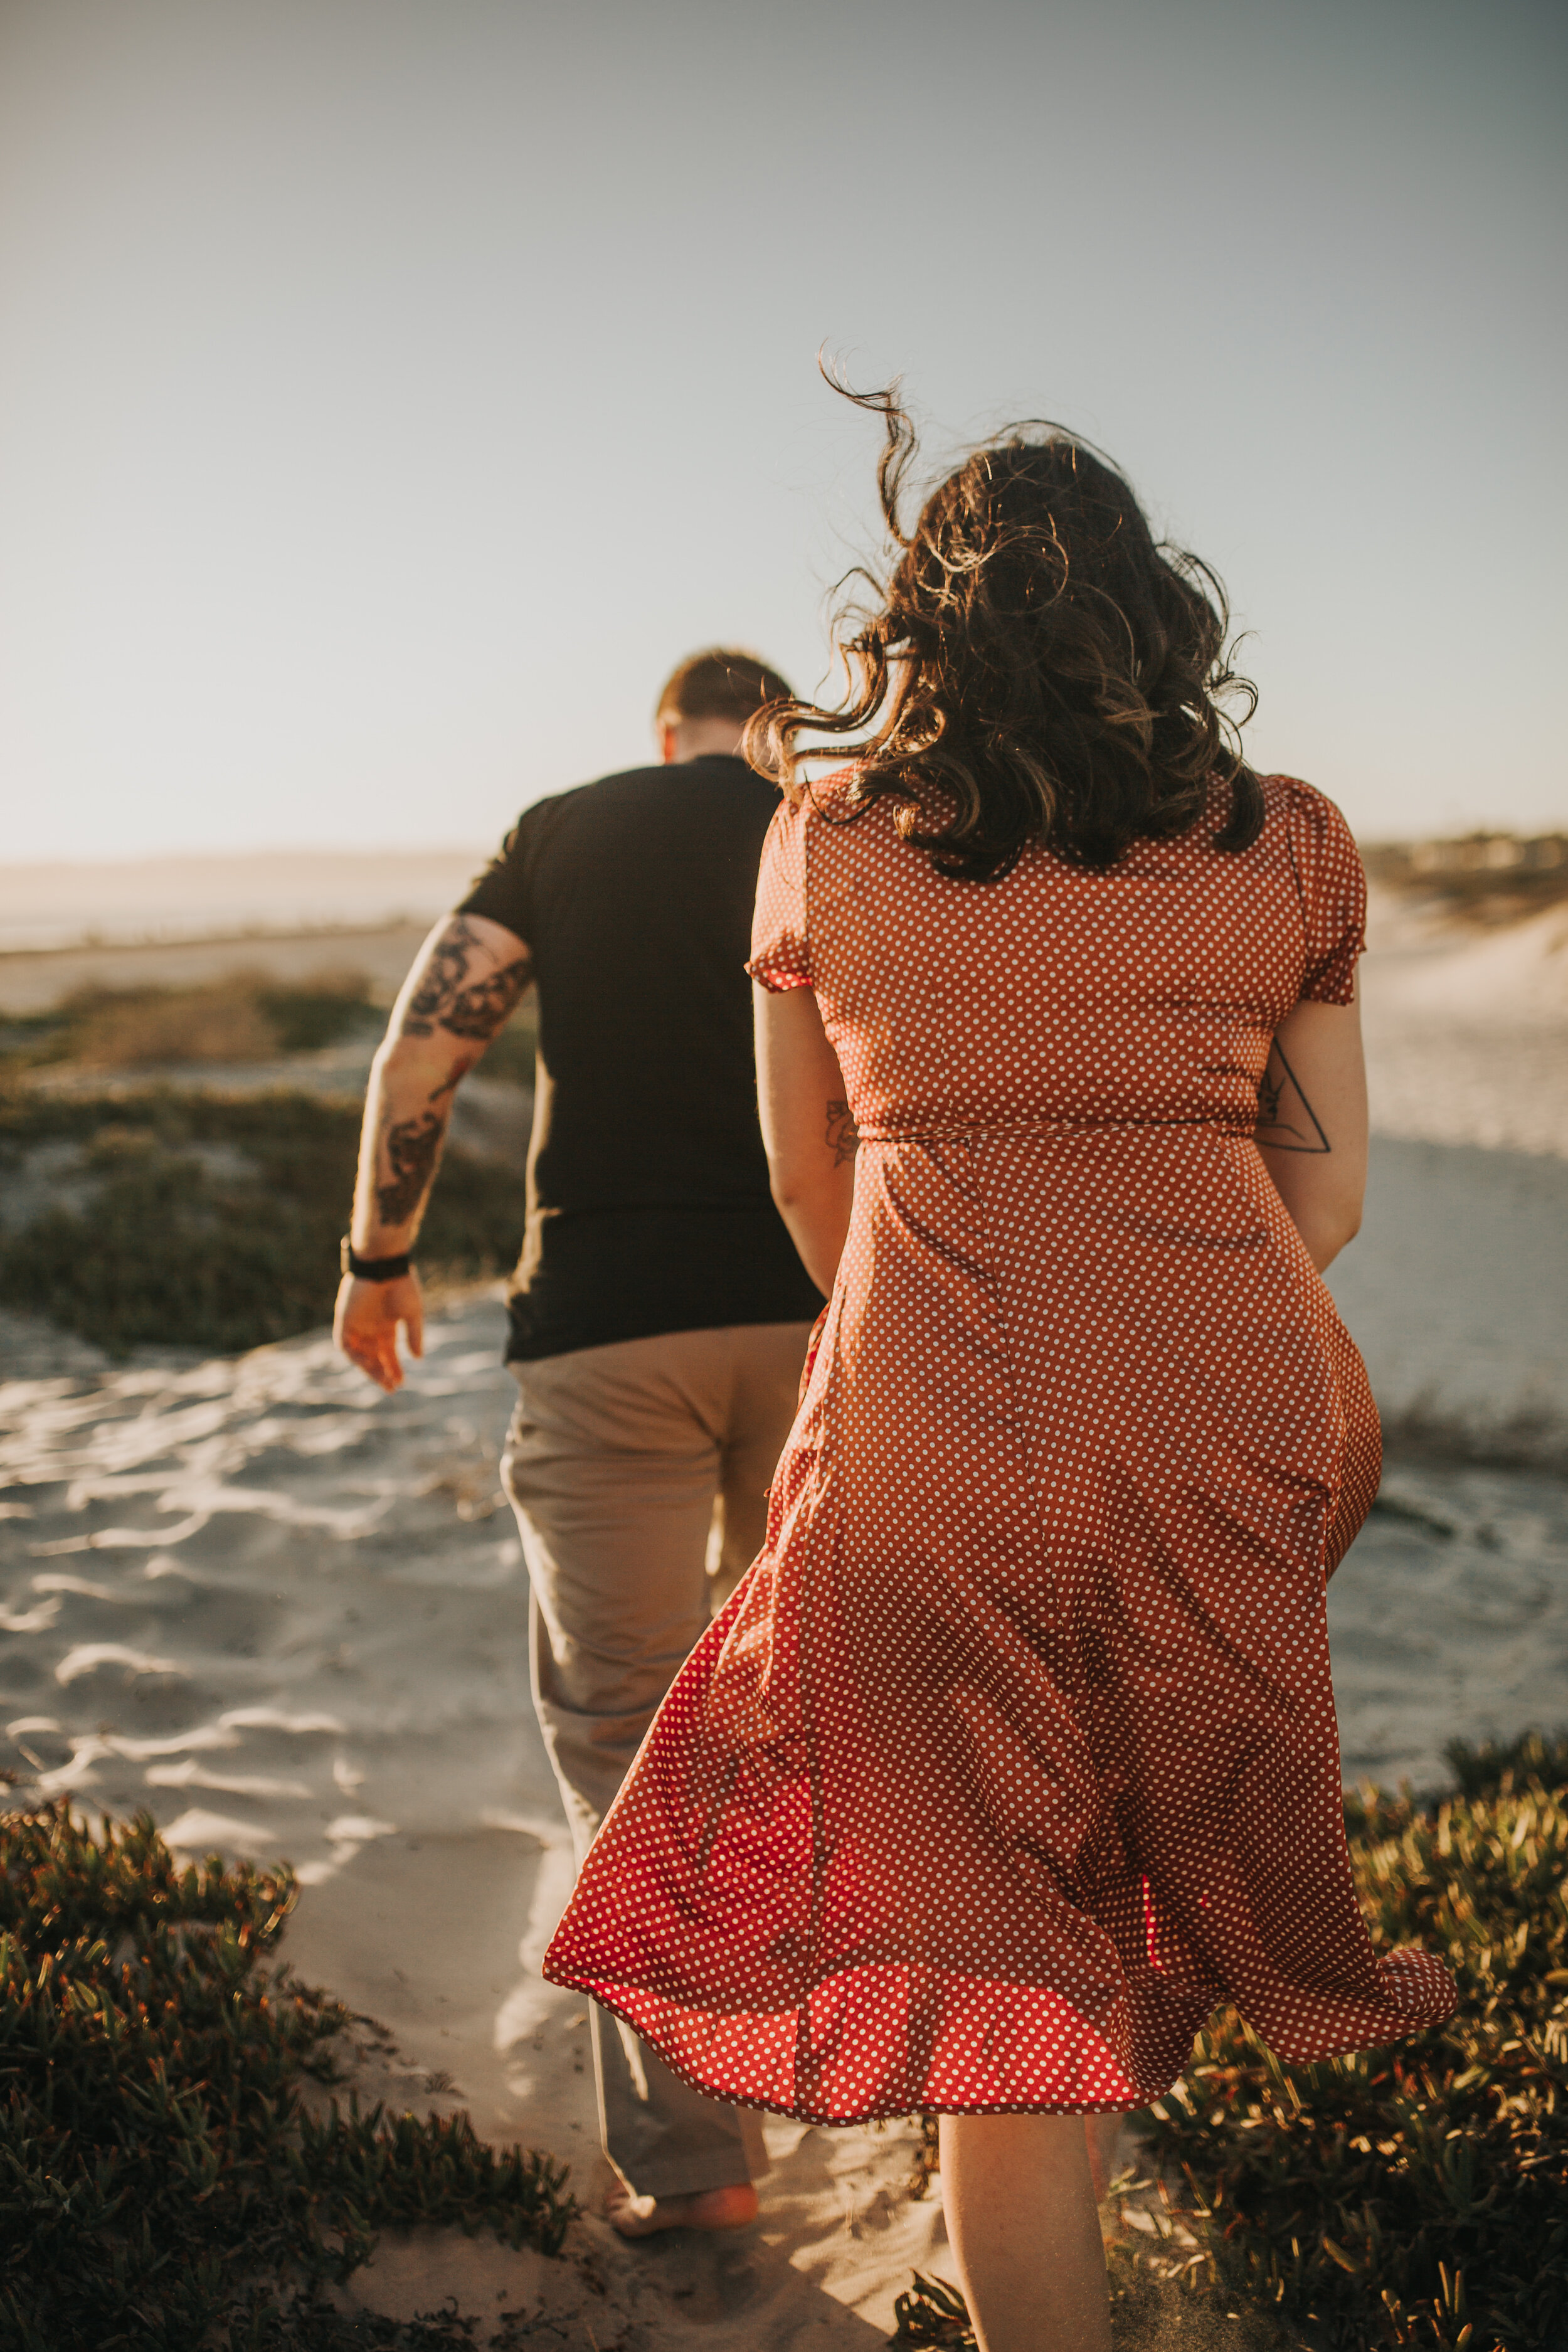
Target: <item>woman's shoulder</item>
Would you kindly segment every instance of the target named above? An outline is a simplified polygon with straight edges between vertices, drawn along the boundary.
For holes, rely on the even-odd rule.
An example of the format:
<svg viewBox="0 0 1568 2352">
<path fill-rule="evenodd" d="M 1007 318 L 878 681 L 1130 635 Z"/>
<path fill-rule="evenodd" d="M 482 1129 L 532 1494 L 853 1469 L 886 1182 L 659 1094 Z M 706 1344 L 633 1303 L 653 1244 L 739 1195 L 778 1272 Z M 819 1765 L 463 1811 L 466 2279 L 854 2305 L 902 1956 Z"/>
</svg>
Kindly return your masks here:
<svg viewBox="0 0 1568 2352">
<path fill-rule="evenodd" d="M 1362 873 L 1360 856 L 1347 820 L 1334 801 L 1314 785 L 1289 772 L 1255 772 L 1263 802 L 1263 821 L 1250 846 L 1238 855 L 1225 851 L 1219 838 L 1231 812 L 1228 790 L 1210 802 L 1207 850 L 1219 866 L 1292 872 L 1297 887 L 1340 876 Z"/>
<path fill-rule="evenodd" d="M 786 797 L 786 806 L 793 805 L 795 820 L 804 826 L 817 823 L 842 822 L 858 808 L 856 788 L 858 769 L 851 762 L 823 776 L 801 781 Z"/>
<path fill-rule="evenodd" d="M 1327 794 L 1306 781 L 1286 772 L 1273 772 L 1258 777 L 1264 796 L 1266 826 L 1281 822 L 1297 834 L 1304 833 L 1322 842 L 1351 842 L 1350 827 L 1337 803 Z"/>
<path fill-rule="evenodd" d="M 803 874 L 808 860 L 813 866 L 837 844 L 858 841 L 868 829 L 863 820 L 881 814 L 883 803 L 864 802 L 856 792 L 858 768 L 848 764 L 824 776 L 800 779 L 785 789 L 773 820 L 767 853 L 774 863 L 799 864 Z"/>
</svg>

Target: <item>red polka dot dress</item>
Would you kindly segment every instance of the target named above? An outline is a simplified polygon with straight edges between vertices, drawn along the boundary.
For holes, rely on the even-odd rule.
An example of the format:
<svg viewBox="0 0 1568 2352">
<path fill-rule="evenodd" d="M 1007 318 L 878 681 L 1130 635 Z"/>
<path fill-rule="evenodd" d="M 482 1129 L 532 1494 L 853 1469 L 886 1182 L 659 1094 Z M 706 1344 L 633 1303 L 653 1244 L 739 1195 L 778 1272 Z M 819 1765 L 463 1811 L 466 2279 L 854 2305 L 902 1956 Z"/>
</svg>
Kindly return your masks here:
<svg viewBox="0 0 1568 2352">
<path fill-rule="evenodd" d="M 815 989 L 860 1133 L 851 1234 L 772 1496 L 766 1547 L 676 1682 L 587 1859 L 545 1969 L 620 2013 L 681 2074 L 713 2095 L 828 2124 L 915 2110 L 1133 2108 L 1169 2087 L 1214 2005 L 1231 1999 L 1279 2054 L 1299 2060 L 1388 2042 L 1449 2013 L 1454 1988 L 1437 1960 L 1415 1949 L 1375 1954 L 1357 1908 L 1344 1841 L 1324 1587 L 1376 1493 L 1379 1429 L 1362 1365 L 1250 1140 L 1271 1033 L 1300 998 L 1349 1002 L 1365 904 L 1361 863 L 1339 812 L 1306 785 L 1273 778 L 1261 838 L 1239 857 L 1215 852 L 1207 832 L 1136 846 L 1110 873 L 1083 872 L 1036 849 L 999 883 L 954 883 L 899 838 L 885 803 L 846 824 L 841 779 L 777 817 L 763 857 L 751 971 L 766 987 Z"/>
</svg>

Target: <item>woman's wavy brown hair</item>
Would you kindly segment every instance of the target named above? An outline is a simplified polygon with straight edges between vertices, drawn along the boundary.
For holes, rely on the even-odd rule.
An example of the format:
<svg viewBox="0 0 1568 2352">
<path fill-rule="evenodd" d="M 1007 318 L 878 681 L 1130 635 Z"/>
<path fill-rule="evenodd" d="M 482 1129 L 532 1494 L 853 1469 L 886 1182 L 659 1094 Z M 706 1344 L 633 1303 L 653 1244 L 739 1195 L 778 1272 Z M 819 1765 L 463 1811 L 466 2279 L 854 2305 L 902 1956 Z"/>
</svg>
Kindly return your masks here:
<svg viewBox="0 0 1568 2352">
<path fill-rule="evenodd" d="M 1229 788 L 1229 814 L 1214 844 L 1234 853 L 1254 842 L 1263 823 L 1263 795 L 1218 701 L 1237 695 L 1253 709 L 1257 692 L 1226 662 L 1228 608 L 1218 577 L 1194 556 L 1157 543 L 1127 483 L 1083 442 L 1052 425 L 1013 426 L 980 447 L 929 497 L 910 534 L 900 528 L 900 499 L 918 445 L 896 389 L 859 395 L 829 378 L 836 390 L 884 418 L 887 438 L 878 474 L 882 515 L 901 555 L 885 586 L 862 570 L 876 603 L 842 613 L 835 634 L 851 681 L 846 707 L 834 711 L 800 699 L 770 705 L 748 730 L 747 755 L 798 797 L 802 759 L 819 759 L 839 738 L 855 769 L 846 814 L 893 801 L 899 831 L 944 874 L 974 880 L 1001 878 L 1033 841 L 1079 866 L 1108 868 L 1140 837 L 1164 838 L 1186 831 L 1205 814 L 1213 783 Z M 802 752 L 801 734 L 830 739 Z"/>
</svg>

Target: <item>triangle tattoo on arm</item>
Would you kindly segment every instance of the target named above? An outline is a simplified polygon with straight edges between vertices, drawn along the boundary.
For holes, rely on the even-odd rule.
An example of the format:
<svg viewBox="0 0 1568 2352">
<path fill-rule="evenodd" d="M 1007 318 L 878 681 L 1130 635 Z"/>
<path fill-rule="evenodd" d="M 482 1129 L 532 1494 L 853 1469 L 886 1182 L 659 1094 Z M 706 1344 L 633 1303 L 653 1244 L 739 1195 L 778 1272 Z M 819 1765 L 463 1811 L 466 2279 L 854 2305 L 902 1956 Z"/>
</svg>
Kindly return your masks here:
<svg viewBox="0 0 1568 2352">
<path fill-rule="evenodd" d="M 1273 1149 L 1321 1154 L 1331 1152 L 1331 1147 L 1284 1054 L 1275 1041 L 1258 1090 L 1258 1114 L 1254 1140 Z"/>
</svg>

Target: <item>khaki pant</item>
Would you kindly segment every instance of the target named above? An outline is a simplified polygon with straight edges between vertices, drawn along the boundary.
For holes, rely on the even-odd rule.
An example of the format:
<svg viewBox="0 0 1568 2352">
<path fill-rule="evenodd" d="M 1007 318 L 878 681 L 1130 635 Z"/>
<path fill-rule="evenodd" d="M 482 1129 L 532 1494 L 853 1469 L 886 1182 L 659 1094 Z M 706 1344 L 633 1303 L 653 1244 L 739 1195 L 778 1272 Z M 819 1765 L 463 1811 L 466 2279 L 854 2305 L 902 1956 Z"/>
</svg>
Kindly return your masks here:
<svg viewBox="0 0 1568 2352">
<path fill-rule="evenodd" d="M 679 1667 L 762 1545 L 768 1487 L 793 1419 L 810 1325 L 792 1323 L 693 1330 L 615 1343 L 512 1366 L 521 1391 L 501 1471 L 517 1513 L 531 1583 L 531 1641 L 534 1702 L 581 1861 Z M 744 2182 L 767 2164 L 755 2118 L 694 2092 L 622 2022 L 595 2006 L 590 2011 L 605 2150 L 634 2193 L 668 2196 Z"/>
</svg>

